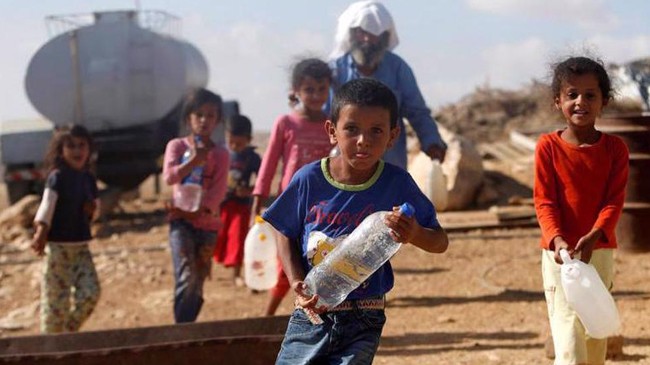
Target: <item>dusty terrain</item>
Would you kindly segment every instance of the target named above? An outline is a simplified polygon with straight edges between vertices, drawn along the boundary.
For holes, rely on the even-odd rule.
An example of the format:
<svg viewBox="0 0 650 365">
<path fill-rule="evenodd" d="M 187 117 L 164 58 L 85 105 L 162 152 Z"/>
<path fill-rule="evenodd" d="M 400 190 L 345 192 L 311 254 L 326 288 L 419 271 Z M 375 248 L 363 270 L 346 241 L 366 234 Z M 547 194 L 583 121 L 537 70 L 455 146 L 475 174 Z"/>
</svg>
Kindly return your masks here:
<svg viewBox="0 0 650 365">
<path fill-rule="evenodd" d="M 430 255 L 409 246 L 404 246 L 392 261 L 396 274 L 396 286 L 388 295 L 387 322 L 375 364 L 552 364 L 545 356 L 544 344 L 549 335 L 540 272 L 539 232 L 537 228 L 516 228 L 466 231 L 450 232 L 450 249 L 442 255 Z M 141 188 L 139 198 L 121 202 L 119 209 L 108 219 L 91 245 L 102 286 L 102 295 L 95 312 L 81 330 L 85 331 L 172 324 L 172 270 L 163 205 L 170 193 L 164 189 L 159 196 L 153 193 L 153 183 L 150 179 Z M 20 237 L 0 243 L 0 337 L 33 335 L 38 333 L 39 286 L 41 261 L 30 252 L 27 241 Z M 546 113 L 544 104 L 525 94 L 522 102 L 512 104 L 512 96 L 495 91 L 479 90 L 454 107 L 446 108 L 437 116 L 441 122 L 478 143 L 504 139 L 511 125 L 534 128 L 549 122 L 547 118 L 530 116 Z M 616 276 L 614 294 L 622 318 L 623 354 L 609 363 L 624 365 L 650 364 L 650 263 L 650 253 L 636 254 L 620 250 L 616 256 Z M 205 304 L 199 318 L 200 322 L 261 316 L 267 298 L 267 293 L 254 294 L 233 284 L 228 270 L 214 266 L 212 278 L 205 286 Z M 485 161 L 484 166 L 489 169 L 484 182 L 494 191 L 492 204 L 504 204 L 514 195 L 529 197 L 531 172 L 516 166 Z M 292 309 L 292 299 L 287 297 L 277 314 L 289 314 Z M 443 213 L 440 218 L 443 225 L 458 218 L 458 213 Z M 476 213 L 467 212 L 464 219 L 471 222 Z M 260 151 L 264 151 L 264 138 L 257 140 Z M 534 84 L 531 93 L 539 89 Z"/>
<path fill-rule="evenodd" d="M 451 246 L 445 254 L 432 256 L 406 245 L 393 260 L 396 276 L 396 288 L 390 293 L 387 311 L 388 320 L 375 364 L 550 364 L 544 353 L 544 343 L 547 337 L 547 323 L 539 270 L 538 230 L 534 227 L 451 233 Z M 162 208 L 164 193 L 159 198 L 150 193 L 121 204 L 121 213 L 115 214 L 105 227 L 101 237 L 91 242 L 102 287 L 102 296 L 95 312 L 83 328 L 84 331 L 171 324 L 172 277 L 170 255 L 167 245 L 167 229 Z M 615 360 L 616 364 L 650 364 L 650 284 L 647 279 L 650 274 L 650 254 L 633 254 L 621 251 L 616 255 L 617 279 L 614 293 L 623 321 L 624 355 Z M 22 243 L 2 244 L 0 267 L 0 337 L 38 334 L 38 308 L 40 263 Z M 266 300 L 266 293 L 252 294 L 247 289 L 234 286 L 226 269 L 215 266 L 212 279 L 205 284 L 206 302 L 198 321 L 207 321 L 260 316 Z M 291 310 L 291 300 L 287 297 L 277 314 L 288 314 Z"/>
</svg>

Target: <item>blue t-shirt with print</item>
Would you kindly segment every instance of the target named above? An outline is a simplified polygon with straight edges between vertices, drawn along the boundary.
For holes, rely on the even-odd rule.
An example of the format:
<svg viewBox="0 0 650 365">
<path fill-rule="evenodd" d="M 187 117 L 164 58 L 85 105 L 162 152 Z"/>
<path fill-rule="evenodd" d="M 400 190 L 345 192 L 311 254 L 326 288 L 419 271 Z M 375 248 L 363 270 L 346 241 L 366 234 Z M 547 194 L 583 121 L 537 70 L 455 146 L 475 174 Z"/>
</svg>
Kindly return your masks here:
<svg viewBox="0 0 650 365">
<path fill-rule="evenodd" d="M 409 201 L 414 207 L 416 219 L 421 226 L 428 228 L 440 228 L 432 202 L 420 190 L 410 175 L 404 170 L 396 166 L 381 161 L 375 174 L 363 185 L 346 185 L 334 181 L 328 171 L 328 158 L 305 165 L 294 175 L 288 187 L 263 214 L 263 218 L 293 242 L 297 242 L 305 273 L 321 261 L 325 253 L 333 249 L 341 237 L 349 234 L 369 215 L 377 211 L 392 211 L 393 207 Z M 358 288 L 348 295 L 348 299 L 360 299 L 385 294 L 393 288 L 394 280 L 391 264 L 387 262 Z M 314 235 L 315 231 L 323 234 Z M 322 240 L 324 234 L 328 239 Z M 312 237 L 322 237 L 317 240 Z"/>
<path fill-rule="evenodd" d="M 224 202 L 233 200 L 245 204 L 251 204 L 251 197 L 239 197 L 235 194 L 237 187 L 250 187 L 250 179 L 253 174 L 257 174 L 261 163 L 261 158 L 255 151 L 255 147 L 250 146 L 239 152 L 229 150 L 230 154 L 230 166 L 228 175 L 226 196 Z"/>
</svg>

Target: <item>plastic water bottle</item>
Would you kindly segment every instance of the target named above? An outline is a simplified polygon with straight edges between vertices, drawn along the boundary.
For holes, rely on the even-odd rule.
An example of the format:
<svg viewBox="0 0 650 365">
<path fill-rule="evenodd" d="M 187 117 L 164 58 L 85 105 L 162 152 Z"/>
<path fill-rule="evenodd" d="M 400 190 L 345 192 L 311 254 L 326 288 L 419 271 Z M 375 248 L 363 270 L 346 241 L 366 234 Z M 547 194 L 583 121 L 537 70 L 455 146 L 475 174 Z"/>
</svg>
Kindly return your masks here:
<svg viewBox="0 0 650 365">
<path fill-rule="evenodd" d="M 244 261 L 243 259 L 245 283 L 248 287 L 255 290 L 268 290 L 275 286 L 277 281 L 277 246 L 274 229 L 269 223 L 263 220 L 261 216 L 256 216 L 255 222 L 249 231 L 245 239 L 244 248 Z"/>
<path fill-rule="evenodd" d="M 602 281 L 593 265 L 587 264 L 577 259 L 572 259 L 566 250 L 560 250 L 560 255 L 563 261 L 561 268 L 561 282 L 566 299 L 580 319 L 588 335 L 594 338 L 606 338 L 615 334 L 620 329 L 620 320 L 616 305 L 613 298 Z"/>
<path fill-rule="evenodd" d="M 202 187 L 203 172 L 204 166 L 200 165 L 201 166 L 195 166 L 187 176 L 183 178 L 183 179 L 175 191 L 174 196 L 174 206 L 182 210 L 189 212 L 196 212 L 200 207 L 203 192 Z M 181 159 L 181 163 L 188 161 L 192 153 L 192 152 L 189 148 L 183 155 Z M 202 147 L 202 142 L 200 136 L 195 136 L 195 146 L 199 148 Z"/>
<path fill-rule="evenodd" d="M 380 211 L 367 216 L 357 228 L 317 265 L 310 270 L 304 281 L 307 287 L 307 294 L 318 294 L 319 300 L 316 306 L 334 307 L 344 301 L 348 294 L 358 287 L 396 253 L 402 245 L 390 236 L 390 230 L 384 223 L 384 217 L 390 212 Z M 413 206 L 408 203 L 400 205 L 400 211 L 410 217 L 415 213 Z"/>
</svg>

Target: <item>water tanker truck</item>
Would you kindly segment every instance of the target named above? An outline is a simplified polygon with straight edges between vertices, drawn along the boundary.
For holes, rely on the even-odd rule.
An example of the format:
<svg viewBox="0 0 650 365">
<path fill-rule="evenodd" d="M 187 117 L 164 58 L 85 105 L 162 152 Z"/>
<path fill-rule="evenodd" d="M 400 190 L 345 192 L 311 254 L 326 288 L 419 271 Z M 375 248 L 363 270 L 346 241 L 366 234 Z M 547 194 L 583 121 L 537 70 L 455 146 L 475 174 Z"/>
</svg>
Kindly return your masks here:
<svg viewBox="0 0 650 365">
<path fill-rule="evenodd" d="M 53 37 L 35 53 L 30 62 L 25 77 L 25 88 L 29 101 L 47 120 L 3 122 L 0 134 L 0 154 L 10 203 L 29 193 L 39 193 L 44 177 L 41 163 L 54 128 L 71 123 L 83 124 L 92 134 L 97 146 L 96 172 L 98 179 L 108 186 L 128 190 L 136 187 L 149 176 L 161 170 L 161 159 L 166 143 L 181 132 L 180 108 L 184 93 L 193 88 L 206 86 L 208 79 L 207 63 L 197 48 L 177 37 L 180 30 L 180 20 L 168 13 L 157 11 L 112 11 L 81 15 L 51 16 L 45 19 Z M 224 106 L 224 114 L 238 113 L 237 102 L 227 102 Z M 216 139 L 222 139 L 223 130 L 216 130 Z"/>
</svg>

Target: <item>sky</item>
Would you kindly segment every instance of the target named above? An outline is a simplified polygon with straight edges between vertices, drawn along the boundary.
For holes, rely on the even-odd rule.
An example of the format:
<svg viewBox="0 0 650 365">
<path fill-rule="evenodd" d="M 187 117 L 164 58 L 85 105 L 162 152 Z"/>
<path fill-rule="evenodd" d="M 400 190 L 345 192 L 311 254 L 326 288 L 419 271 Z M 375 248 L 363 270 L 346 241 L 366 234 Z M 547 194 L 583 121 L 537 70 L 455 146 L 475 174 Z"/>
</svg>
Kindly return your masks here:
<svg viewBox="0 0 650 365">
<path fill-rule="evenodd" d="M 607 62 L 619 64 L 650 56 L 650 1 L 644 0 L 383 0 L 395 21 L 400 43 L 393 51 L 409 62 L 427 103 L 433 110 L 455 102 L 482 86 L 516 90 L 534 80 L 548 81 L 549 64 L 567 55 L 581 54 L 586 50 Z M 208 88 L 222 95 L 225 100 L 238 100 L 241 113 L 250 117 L 256 130 L 269 131 L 276 117 L 290 111 L 287 102 L 290 66 L 299 57 L 314 56 L 326 59 L 331 50 L 338 16 L 351 2 L 342 0 L 305 1 L 301 0 L 217 0 L 211 1 L 179 0 L 41 0 L 27 6 L 25 0 L 0 0 L 0 120 L 40 118 L 39 114 L 31 105 L 24 91 L 25 72 L 31 58 L 49 39 L 44 19 L 49 15 L 80 14 L 96 11 L 129 9 L 162 10 L 180 17 L 182 21 L 181 37 L 199 49 L 208 63 L 210 76 Z"/>
</svg>

